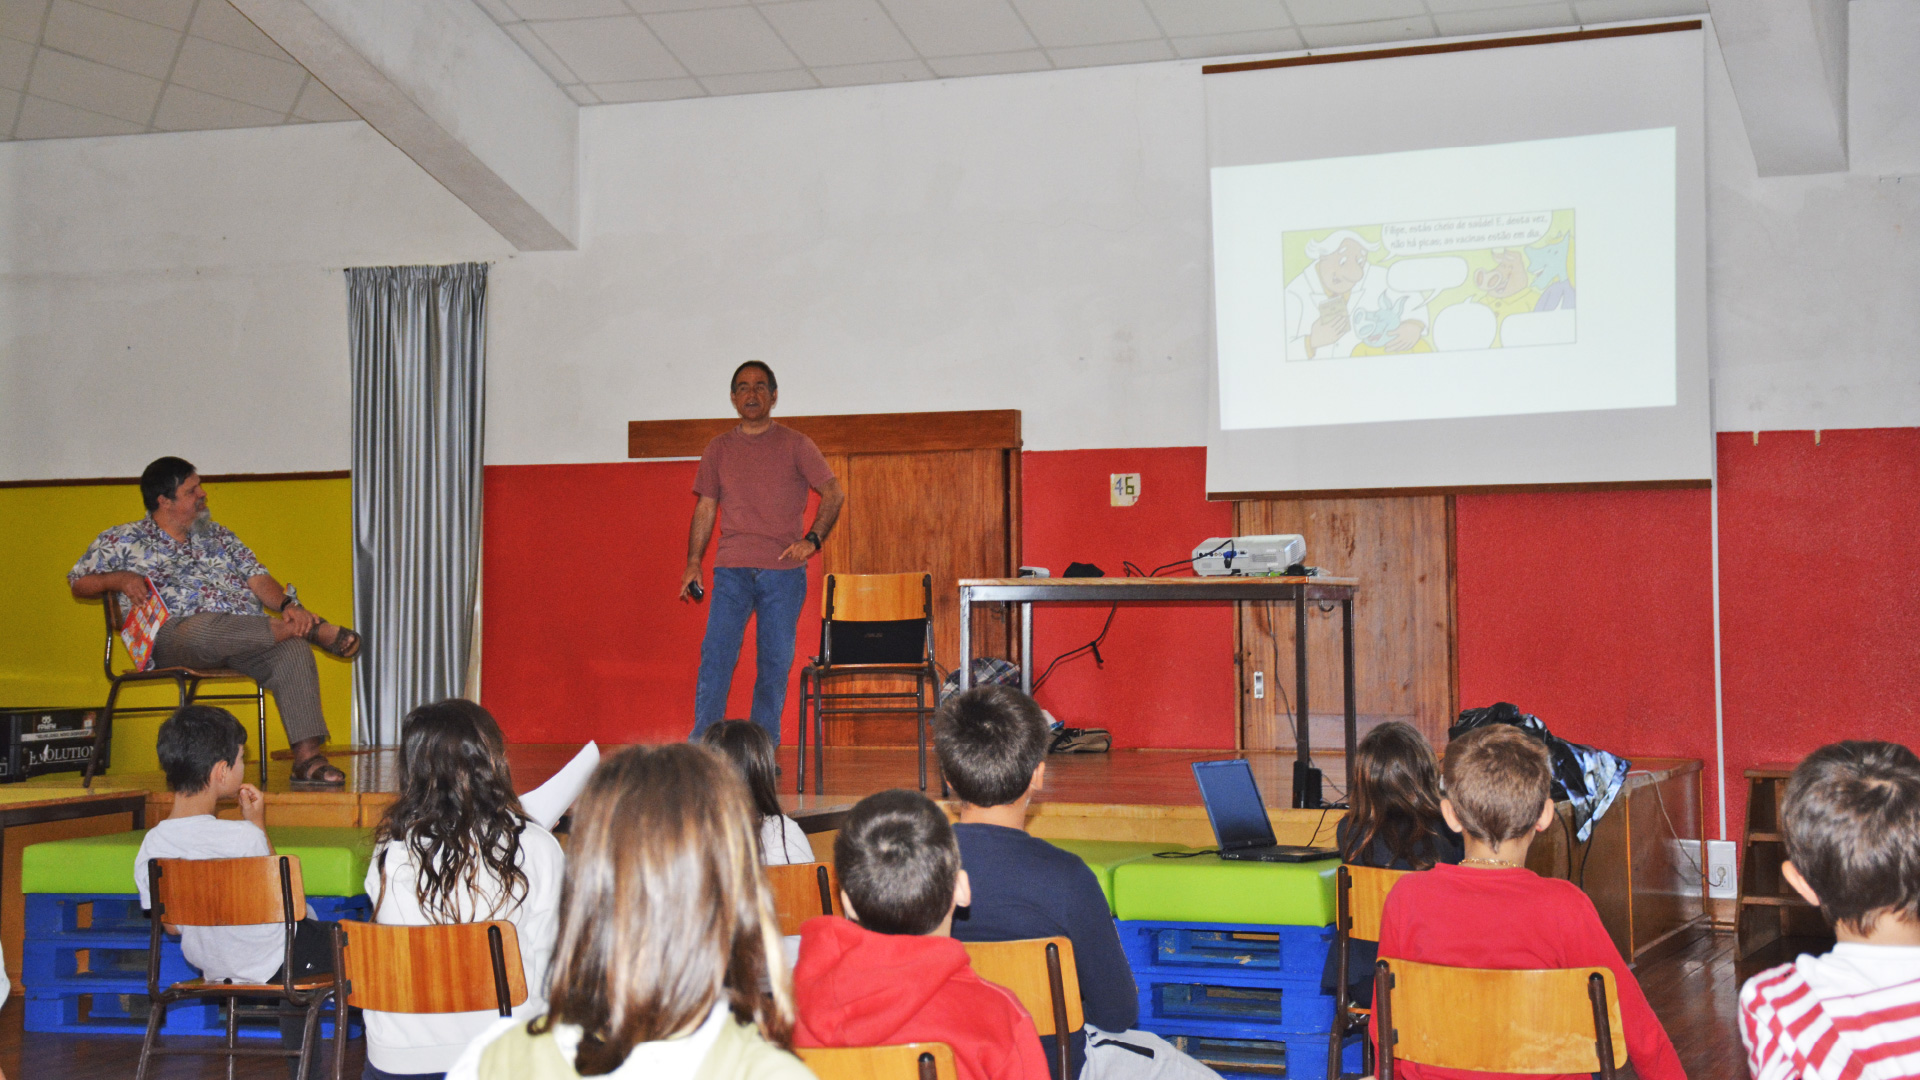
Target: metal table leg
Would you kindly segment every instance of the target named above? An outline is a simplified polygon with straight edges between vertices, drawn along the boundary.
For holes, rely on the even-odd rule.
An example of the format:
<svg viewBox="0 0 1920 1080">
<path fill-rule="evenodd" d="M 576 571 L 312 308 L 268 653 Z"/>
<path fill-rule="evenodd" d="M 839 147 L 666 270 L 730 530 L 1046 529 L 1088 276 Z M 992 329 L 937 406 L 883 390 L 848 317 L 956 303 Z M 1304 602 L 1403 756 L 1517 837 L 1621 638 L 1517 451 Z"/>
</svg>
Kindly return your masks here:
<svg viewBox="0 0 1920 1080">
<path fill-rule="evenodd" d="M 1295 707 L 1297 715 L 1296 736 L 1297 762 L 1311 763 L 1307 625 L 1307 609 L 1302 589 L 1294 598 L 1296 689 Z"/>
<path fill-rule="evenodd" d="M 1347 768 L 1351 770 L 1357 748 L 1357 709 L 1356 680 L 1354 668 L 1354 602 L 1350 597 L 1342 601 L 1344 701 L 1345 705 L 1345 744 Z M 1349 772 L 1348 791 L 1352 783 Z"/>
<path fill-rule="evenodd" d="M 1033 690 L 1033 666 L 1031 662 L 1032 610 L 1032 603 L 1023 603 L 1019 605 L 1021 614 L 1021 645 L 1020 660 L 1022 675 L 1022 691 L 1031 697 Z"/>
<path fill-rule="evenodd" d="M 959 656 L 958 660 L 959 674 L 958 687 L 963 691 L 971 687 L 971 597 L 969 588 L 962 585 L 959 589 Z"/>
</svg>

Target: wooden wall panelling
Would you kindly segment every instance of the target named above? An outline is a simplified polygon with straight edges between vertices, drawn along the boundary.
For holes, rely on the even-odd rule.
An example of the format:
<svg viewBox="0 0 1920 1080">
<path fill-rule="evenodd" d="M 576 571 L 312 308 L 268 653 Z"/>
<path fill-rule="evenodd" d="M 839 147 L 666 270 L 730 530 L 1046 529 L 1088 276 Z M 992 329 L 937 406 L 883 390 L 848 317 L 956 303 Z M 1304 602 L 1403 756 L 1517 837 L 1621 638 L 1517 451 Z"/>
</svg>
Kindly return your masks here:
<svg viewBox="0 0 1920 1080">
<path fill-rule="evenodd" d="M 971 410 L 942 412 L 798 416 L 776 415 L 777 422 L 810 436 L 824 455 L 847 453 L 939 451 L 977 449 L 1018 449 L 1021 443 L 1019 410 Z M 698 457 L 711 439 L 738 424 L 736 417 L 628 422 L 628 458 Z"/>
<path fill-rule="evenodd" d="M 1306 536 L 1308 564 L 1361 581 L 1355 603 L 1355 662 L 1357 705 L 1362 727 L 1392 718 L 1412 722 L 1439 748 L 1453 714 L 1452 603 L 1447 502 L 1444 496 L 1253 501 L 1235 504 L 1235 534 L 1298 533 Z M 1270 615 L 1263 605 L 1242 605 L 1237 635 L 1241 678 L 1242 745 L 1248 749 L 1286 749 L 1294 744 L 1287 711 L 1295 692 L 1292 607 L 1276 605 Z M 1342 683 L 1339 610 L 1309 607 L 1309 688 L 1315 750 L 1336 751 L 1341 748 Z M 1252 698 L 1253 673 L 1265 671 L 1265 698 Z"/>
<path fill-rule="evenodd" d="M 927 572 L 933 576 L 936 660 L 948 671 L 958 662 L 958 578 L 1009 575 L 1008 456 L 1016 452 L 999 449 L 968 450 L 846 455 L 844 472 L 836 458 L 829 458 L 848 488 L 848 502 L 842 525 L 829 540 L 825 569 L 832 572 L 859 573 Z M 829 718 L 825 741 L 839 745 L 913 745 L 915 732 L 911 715 Z M 976 609 L 973 629 L 978 655 L 1007 655 L 1008 617 L 996 605 Z M 898 688 L 899 680 L 845 680 L 834 684 L 846 690 Z"/>
</svg>

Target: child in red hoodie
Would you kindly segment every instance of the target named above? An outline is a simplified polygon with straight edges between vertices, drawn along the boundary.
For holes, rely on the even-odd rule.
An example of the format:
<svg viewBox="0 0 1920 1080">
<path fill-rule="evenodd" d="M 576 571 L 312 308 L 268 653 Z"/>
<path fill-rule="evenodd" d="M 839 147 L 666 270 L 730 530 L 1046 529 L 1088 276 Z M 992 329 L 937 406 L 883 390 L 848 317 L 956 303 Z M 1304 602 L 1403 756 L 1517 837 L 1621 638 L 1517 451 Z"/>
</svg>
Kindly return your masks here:
<svg viewBox="0 0 1920 1080">
<path fill-rule="evenodd" d="M 847 918 L 824 916 L 804 923 L 793 986 L 797 1017 L 793 1040 L 798 1047 L 851 1047 L 941 1041 L 953 1049 L 960 1080 L 1049 1080 L 1048 1065 L 1032 1020 L 1012 993 L 975 975 L 963 945 L 949 936 L 954 908 L 970 903 L 970 888 L 951 827 L 940 810 L 921 793 L 896 789 L 872 795 L 855 805 L 836 839 L 834 851 Z"/>
</svg>

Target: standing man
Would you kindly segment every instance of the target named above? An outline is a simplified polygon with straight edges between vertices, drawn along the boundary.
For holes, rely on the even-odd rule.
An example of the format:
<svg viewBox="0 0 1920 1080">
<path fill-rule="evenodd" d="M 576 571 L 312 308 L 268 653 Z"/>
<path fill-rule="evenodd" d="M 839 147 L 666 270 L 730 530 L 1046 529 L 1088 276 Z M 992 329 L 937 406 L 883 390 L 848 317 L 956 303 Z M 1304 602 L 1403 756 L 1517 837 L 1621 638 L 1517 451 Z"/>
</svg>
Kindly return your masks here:
<svg viewBox="0 0 1920 1080">
<path fill-rule="evenodd" d="M 757 673 L 751 716 L 778 743 L 799 615 L 806 598 L 806 562 L 820 551 L 845 502 L 845 491 L 810 438 L 770 419 L 777 397 L 777 381 L 768 364 L 752 359 L 740 365 L 732 376 L 730 394 L 742 423 L 713 439 L 704 450 L 693 489 L 697 498 L 690 529 L 688 558 L 679 593 L 683 602 L 701 599 L 701 561 L 720 511 L 722 526 L 715 562 L 712 600 L 697 683 L 693 740 L 722 718 L 749 615 L 756 620 Z M 802 528 L 808 490 L 820 492 L 820 504 L 811 528 Z"/>
<path fill-rule="evenodd" d="M 122 593 L 129 607 L 147 598 L 150 580 L 169 612 L 155 638 L 152 657 L 155 667 L 231 668 L 250 676 L 273 693 L 293 754 L 292 778 L 297 786 L 343 786 L 345 775 L 320 752 L 328 739 L 311 645 L 351 660 L 361 651 L 361 635 L 312 614 L 264 568 L 236 534 L 212 521 L 199 475 L 192 464 L 177 457 L 160 457 L 146 468 L 139 483 L 147 517 L 100 533 L 68 575 L 74 597 L 89 600 L 110 592 Z"/>
</svg>

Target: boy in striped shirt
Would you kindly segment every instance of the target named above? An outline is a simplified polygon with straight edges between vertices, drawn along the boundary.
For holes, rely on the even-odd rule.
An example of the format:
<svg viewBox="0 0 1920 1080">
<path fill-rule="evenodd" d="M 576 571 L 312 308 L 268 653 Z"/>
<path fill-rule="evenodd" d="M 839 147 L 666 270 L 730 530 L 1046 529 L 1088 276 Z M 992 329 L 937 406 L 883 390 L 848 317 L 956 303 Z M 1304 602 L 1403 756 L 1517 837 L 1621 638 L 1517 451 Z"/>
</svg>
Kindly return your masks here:
<svg viewBox="0 0 1920 1080">
<path fill-rule="evenodd" d="M 1920 759 L 1904 746 L 1884 742 L 1846 741 L 1821 748 L 1799 763 L 1789 780 L 1781 817 L 1787 856 L 1781 873 L 1795 891 L 1820 908 L 1838 938 L 1835 948 L 1824 956 L 1805 955 L 1748 980 L 1740 996 L 1741 1027 L 1753 1080 L 1873 1080 L 1920 1075 Z"/>
</svg>

